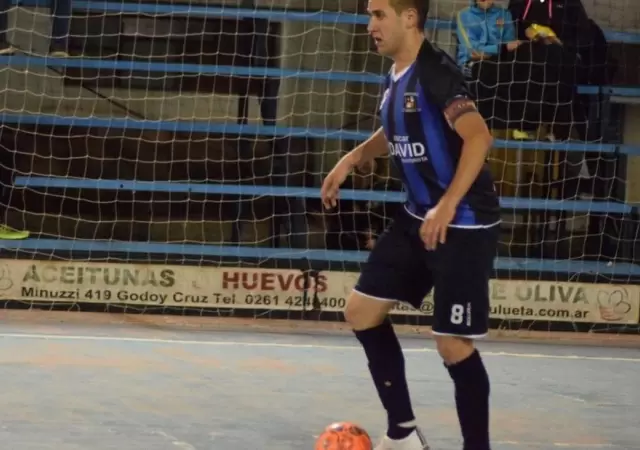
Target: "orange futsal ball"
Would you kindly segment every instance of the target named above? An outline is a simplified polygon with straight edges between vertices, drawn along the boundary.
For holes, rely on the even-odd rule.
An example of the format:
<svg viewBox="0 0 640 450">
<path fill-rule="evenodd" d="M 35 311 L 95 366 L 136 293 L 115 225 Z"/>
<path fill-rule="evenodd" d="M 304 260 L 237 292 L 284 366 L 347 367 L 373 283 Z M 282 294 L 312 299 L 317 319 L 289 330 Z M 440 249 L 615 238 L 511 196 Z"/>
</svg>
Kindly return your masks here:
<svg viewBox="0 0 640 450">
<path fill-rule="evenodd" d="M 365 430 L 359 426 L 355 424 L 347 422 L 339 422 L 329 425 L 319 437 L 316 442 L 315 446 L 315 450 L 372 450 L 372 442 L 369 436 Z"/>
</svg>

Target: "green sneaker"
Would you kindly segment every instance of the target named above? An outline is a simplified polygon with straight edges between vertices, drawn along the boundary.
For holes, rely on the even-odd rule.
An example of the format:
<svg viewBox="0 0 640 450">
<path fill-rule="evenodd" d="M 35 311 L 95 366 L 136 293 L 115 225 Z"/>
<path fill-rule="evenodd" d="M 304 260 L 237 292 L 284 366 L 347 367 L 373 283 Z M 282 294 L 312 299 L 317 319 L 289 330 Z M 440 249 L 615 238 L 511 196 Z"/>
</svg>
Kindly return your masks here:
<svg viewBox="0 0 640 450">
<path fill-rule="evenodd" d="M 516 140 L 534 140 L 534 136 L 530 133 L 526 131 L 514 129 L 512 132 L 513 139 Z"/>
<path fill-rule="evenodd" d="M 0 224 L 0 240 L 19 240 L 28 238 L 30 235 L 29 231 L 21 231 L 13 229 L 5 225 Z"/>
</svg>

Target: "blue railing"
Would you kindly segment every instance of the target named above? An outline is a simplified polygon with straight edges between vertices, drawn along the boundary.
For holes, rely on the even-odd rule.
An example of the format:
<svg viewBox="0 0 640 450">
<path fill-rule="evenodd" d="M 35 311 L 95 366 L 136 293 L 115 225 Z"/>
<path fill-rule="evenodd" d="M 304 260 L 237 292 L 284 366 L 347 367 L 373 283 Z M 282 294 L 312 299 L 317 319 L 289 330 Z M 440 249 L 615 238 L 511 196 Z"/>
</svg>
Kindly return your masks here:
<svg viewBox="0 0 640 450">
<path fill-rule="evenodd" d="M 200 244 L 86 240 L 50 239 L 35 238 L 22 241 L 0 241 L 0 248 L 15 250 L 59 251 L 63 252 L 149 254 L 231 258 L 267 260 L 276 259 L 306 260 L 320 262 L 340 261 L 350 263 L 360 263 L 366 260 L 368 252 L 311 249 L 273 248 Z M 163 182 L 150 182 L 131 180 L 96 180 L 52 177 L 20 176 L 15 179 L 16 186 L 44 189 L 81 189 L 126 190 L 138 192 L 174 192 L 266 197 L 277 196 L 293 198 L 320 198 L 320 189 L 295 187 L 260 186 Z M 554 273 L 558 274 L 569 273 L 631 277 L 640 276 L 640 266 L 628 263 L 609 264 L 597 261 L 514 258 L 496 258 L 495 270 Z M 635 211 L 631 206 L 615 202 L 580 200 L 552 200 L 502 197 L 500 201 L 503 208 L 515 210 L 539 210 L 626 215 Z M 343 200 L 365 200 L 399 202 L 405 200 L 402 192 L 345 189 L 340 192 Z"/>
<path fill-rule="evenodd" d="M 265 8 L 258 9 L 212 6 L 200 6 L 176 3 L 155 4 L 149 3 L 90 1 L 73 0 L 72 5 L 73 9 L 100 12 L 109 12 L 129 14 L 172 15 L 218 17 L 232 19 L 262 19 L 277 22 L 293 21 L 314 22 L 319 22 L 327 24 L 360 25 L 366 25 L 369 19 L 366 15 L 344 12 L 326 12 L 322 11 L 306 12 L 301 11 Z M 636 44 L 640 43 L 640 31 L 628 32 L 606 29 L 604 33 L 607 40 L 611 42 L 631 43 Z M 456 30 L 456 21 L 440 19 L 430 19 L 425 28 L 433 30 Z M 12 3 L 27 7 L 49 7 L 48 0 L 14 0 Z"/>
<path fill-rule="evenodd" d="M 7 124 L 51 126 L 86 127 L 159 131 L 202 133 L 223 133 L 227 135 L 239 135 L 304 138 L 363 141 L 371 137 L 371 131 L 298 127 L 293 127 L 202 121 L 191 122 L 176 120 L 153 120 L 128 118 L 63 116 L 25 113 L 19 114 L 4 113 L 0 115 L 0 123 Z M 628 154 L 640 154 L 640 146 L 578 142 L 550 142 L 497 140 L 493 143 L 495 148 L 527 150 L 535 151 L 542 150 L 577 152 L 590 152 Z"/>
<path fill-rule="evenodd" d="M 130 71 L 155 73 L 171 73 L 228 76 L 260 78 L 272 78 L 285 79 L 289 78 L 343 82 L 356 82 L 374 84 L 381 84 L 385 77 L 375 73 L 340 71 L 305 70 L 262 67 L 218 65 L 116 60 L 111 59 L 73 58 L 63 58 L 24 56 L 0 56 L 0 67 L 47 67 Z M 578 87 L 578 93 L 582 94 L 593 95 L 601 94 L 624 97 L 640 97 L 640 88 L 632 87 L 582 85 Z"/>
<path fill-rule="evenodd" d="M 23 187 L 55 189 L 125 190 L 139 192 L 161 192 L 188 193 L 266 197 L 320 198 L 320 189 L 316 188 L 270 186 L 266 185 L 244 185 L 189 183 L 126 180 L 93 179 L 57 177 L 20 176 L 15 179 L 14 185 Z M 502 197 L 500 201 L 501 207 L 507 209 L 538 211 L 550 210 L 580 213 L 629 214 L 634 210 L 631 206 L 622 203 L 607 201 L 581 200 L 560 200 L 510 197 Z M 381 191 L 342 189 L 339 196 L 344 200 L 390 202 L 398 203 L 405 201 L 405 193 L 394 191 Z"/>
<path fill-rule="evenodd" d="M 190 255 L 241 258 L 360 262 L 366 260 L 367 252 L 193 244 L 50 239 L 33 238 L 22 241 L 0 241 L 0 248 L 19 250 L 136 253 L 175 255 Z M 370 136 L 370 131 L 219 123 L 210 121 L 190 122 L 171 120 L 151 120 L 105 117 L 69 117 L 41 114 L 5 113 L 0 115 L 3 124 L 92 127 L 182 132 L 215 133 L 256 136 L 291 137 L 361 141 Z M 17 56 L 0 56 L 0 65 L 7 67 L 53 67 L 157 73 L 173 73 L 268 78 L 300 78 L 341 82 L 380 83 L 383 78 L 379 74 L 330 71 L 308 71 L 273 68 L 96 59 Z M 22 176 L 14 180 L 17 186 L 38 189 L 85 189 L 174 192 L 250 196 L 273 196 L 303 198 L 319 198 L 319 190 L 311 188 L 137 181 L 133 180 L 86 179 Z M 205 16 L 211 17 L 267 19 L 273 21 L 300 21 L 336 24 L 366 24 L 369 19 L 365 15 L 325 12 L 301 12 L 288 10 L 254 9 L 176 4 L 162 4 L 73 1 L 73 9 L 132 14 Z M 495 266 L 498 270 L 562 273 L 587 273 L 603 275 L 640 276 L 640 266 L 624 263 L 610 264 L 590 261 L 511 258 L 497 258 Z M 569 201 L 502 197 L 500 201 L 504 209 L 536 211 L 548 210 L 572 212 L 628 215 L 636 212 L 631 206 L 619 202 L 579 200 Z M 640 155 L 640 146 L 570 142 L 520 142 L 497 140 L 494 147 L 521 150 L 551 150 L 633 155 Z M 345 190 L 341 192 L 342 199 L 402 202 L 404 193 L 394 192 Z M 626 97 L 640 97 L 639 88 L 605 86 L 580 86 L 580 94 Z M 607 40 L 635 44 L 640 43 L 640 34 L 606 30 Z M 426 27 L 431 29 L 454 30 L 455 22 L 443 20 L 431 20 Z M 38 0 L 18 1 L 21 6 L 43 6 L 45 2 Z"/>
<path fill-rule="evenodd" d="M 365 251 L 344 251 L 313 249 L 275 248 L 240 246 L 231 246 L 203 244 L 136 242 L 89 240 L 39 239 L 17 241 L 0 240 L 0 248 L 15 250 L 65 252 L 100 253 L 115 254 L 119 253 L 130 254 L 145 254 L 208 257 L 267 260 L 301 260 L 321 262 L 335 262 L 360 263 L 365 261 L 369 253 Z M 640 276 L 640 266 L 634 264 L 624 263 L 609 264 L 604 262 L 580 260 L 562 260 L 498 257 L 494 265 L 495 270 L 565 274 L 587 274 L 603 276 L 618 276 L 635 277 Z"/>
</svg>

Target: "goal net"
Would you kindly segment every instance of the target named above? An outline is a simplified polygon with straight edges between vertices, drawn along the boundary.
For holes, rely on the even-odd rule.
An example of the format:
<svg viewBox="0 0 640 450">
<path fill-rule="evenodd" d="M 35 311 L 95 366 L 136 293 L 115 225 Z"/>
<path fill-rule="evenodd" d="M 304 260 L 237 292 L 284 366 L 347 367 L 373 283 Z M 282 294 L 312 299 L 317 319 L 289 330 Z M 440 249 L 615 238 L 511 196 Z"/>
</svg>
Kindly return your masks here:
<svg viewBox="0 0 640 450">
<path fill-rule="evenodd" d="M 374 52 L 367 31 L 366 2 L 316 2 L 300 8 L 282 9 L 248 0 L 232 6 L 210 6 L 187 2 L 73 2 L 69 21 L 61 11 L 52 23 L 48 8 L 32 1 L 9 9 L 7 43 L 0 56 L 3 111 L 1 137 L 3 227 L 1 231 L 0 296 L 10 307 L 119 309 L 130 312 L 338 320 L 363 261 L 405 196 L 386 157 L 348 179 L 338 209 L 325 211 L 319 201 L 319 183 L 341 156 L 379 127 L 377 115 L 382 79 L 391 63 Z M 593 39 L 571 41 L 570 32 L 586 25 L 567 23 L 567 30 L 553 30 L 564 41 L 563 52 L 579 52 L 581 63 L 570 66 L 534 57 L 524 65 L 525 43 L 517 56 L 474 48 L 482 38 L 475 29 L 457 35 L 458 12 L 470 5 L 466 0 L 432 2 L 428 33 L 433 41 L 457 60 L 461 46 L 487 60 L 464 68 L 497 142 L 489 159 L 503 206 L 500 247 L 491 289 L 493 326 L 520 330 L 537 329 L 638 331 L 638 267 L 634 264 L 637 224 L 625 200 L 634 201 L 633 185 L 625 181 L 634 168 L 633 159 L 618 150 L 627 116 L 615 101 L 605 102 L 601 86 L 638 83 L 632 58 L 640 9 L 630 0 L 584 0 L 587 14 L 604 30 L 608 45 L 597 40 L 597 30 L 592 24 Z M 400 306 L 394 310 L 394 321 L 429 325 L 433 307 L 428 297 L 421 312 Z M 493 80 L 487 74 L 495 60 L 513 70 L 498 69 Z M 570 71 L 579 90 L 574 96 L 565 78 Z M 528 17 L 534 21 L 540 5 L 534 1 Z M 542 96 L 519 97 L 523 87 Z M 491 16 L 497 30 L 510 25 Z"/>
</svg>

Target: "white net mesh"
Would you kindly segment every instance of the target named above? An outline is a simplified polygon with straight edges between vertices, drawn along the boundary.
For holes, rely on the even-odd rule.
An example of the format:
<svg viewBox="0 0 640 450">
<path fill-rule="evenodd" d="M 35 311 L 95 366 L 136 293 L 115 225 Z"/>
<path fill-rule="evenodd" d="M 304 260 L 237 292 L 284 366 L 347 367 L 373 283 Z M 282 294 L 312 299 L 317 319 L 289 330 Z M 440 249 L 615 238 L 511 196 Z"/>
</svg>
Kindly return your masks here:
<svg viewBox="0 0 640 450">
<path fill-rule="evenodd" d="M 365 0 L 285 9 L 249 1 L 237 5 L 213 6 L 192 3 L 74 2 L 67 39 L 52 40 L 47 6 L 29 2 L 8 14 L 8 47 L 0 58 L 3 112 L 1 132 L 5 222 L 13 228 L 30 231 L 30 237 L 2 229 L 4 256 L 0 295 L 12 305 L 68 308 L 88 304 L 143 312 L 174 310 L 182 313 L 337 319 L 365 255 L 404 197 L 386 159 L 377 162 L 372 173 L 356 174 L 348 182 L 338 211 L 322 211 L 318 198 L 320 181 L 341 155 L 379 126 L 376 116 L 381 77 L 391 64 L 374 53 L 366 29 Z M 496 274 L 492 287 L 494 326 L 636 331 L 638 320 L 637 266 L 633 265 L 636 240 L 635 215 L 624 202 L 630 147 L 622 152 L 621 107 L 602 85 L 637 85 L 637 35 L 630 32 L 639 24 L 637 5 L 629 0 L 596 0 L 584 3 L 588 14 L 604 31 L 609 44 L 603 48 L 582 39 L 576 47 L 586 59 L 605 49 L 604 60 L 598 59 L 589 67 L 618 67 L 603 80 L 580 79 L 580 100 L 586 118 L 562 123 L 554 111 L 502 127 L 492 123 L 497 140 L 490 161 L 504 205 L 504 222 Z M 469 1 L 432 2 L 429 36 L 455 58 L 457 52 L 456 15 Z M 515 109 L 509 88 L 518 82 L 501 77 L 493 84 L 479 76 L 482 87 L 496 89 L 481 109 L 488 120 L 498 118 L 498 108 Z M 585 134 L 560 143 L 553 125 L 585 125 Z M 412 322 L 429 323 L 431 303 L 426 301 L 423 315 L 398 307 Z M 533 110 L 535 100 L 526 99 L 526 110 Z M 632 99 L 636 92 L 629 89 L 621 98 Z M 58 22 L 54 30 L 66 29 L 65 22 Z M 545 83 L 566 89 L 550 78 Z M 57 4 L 58 17 L 66 6 Z"/>
</svg>

